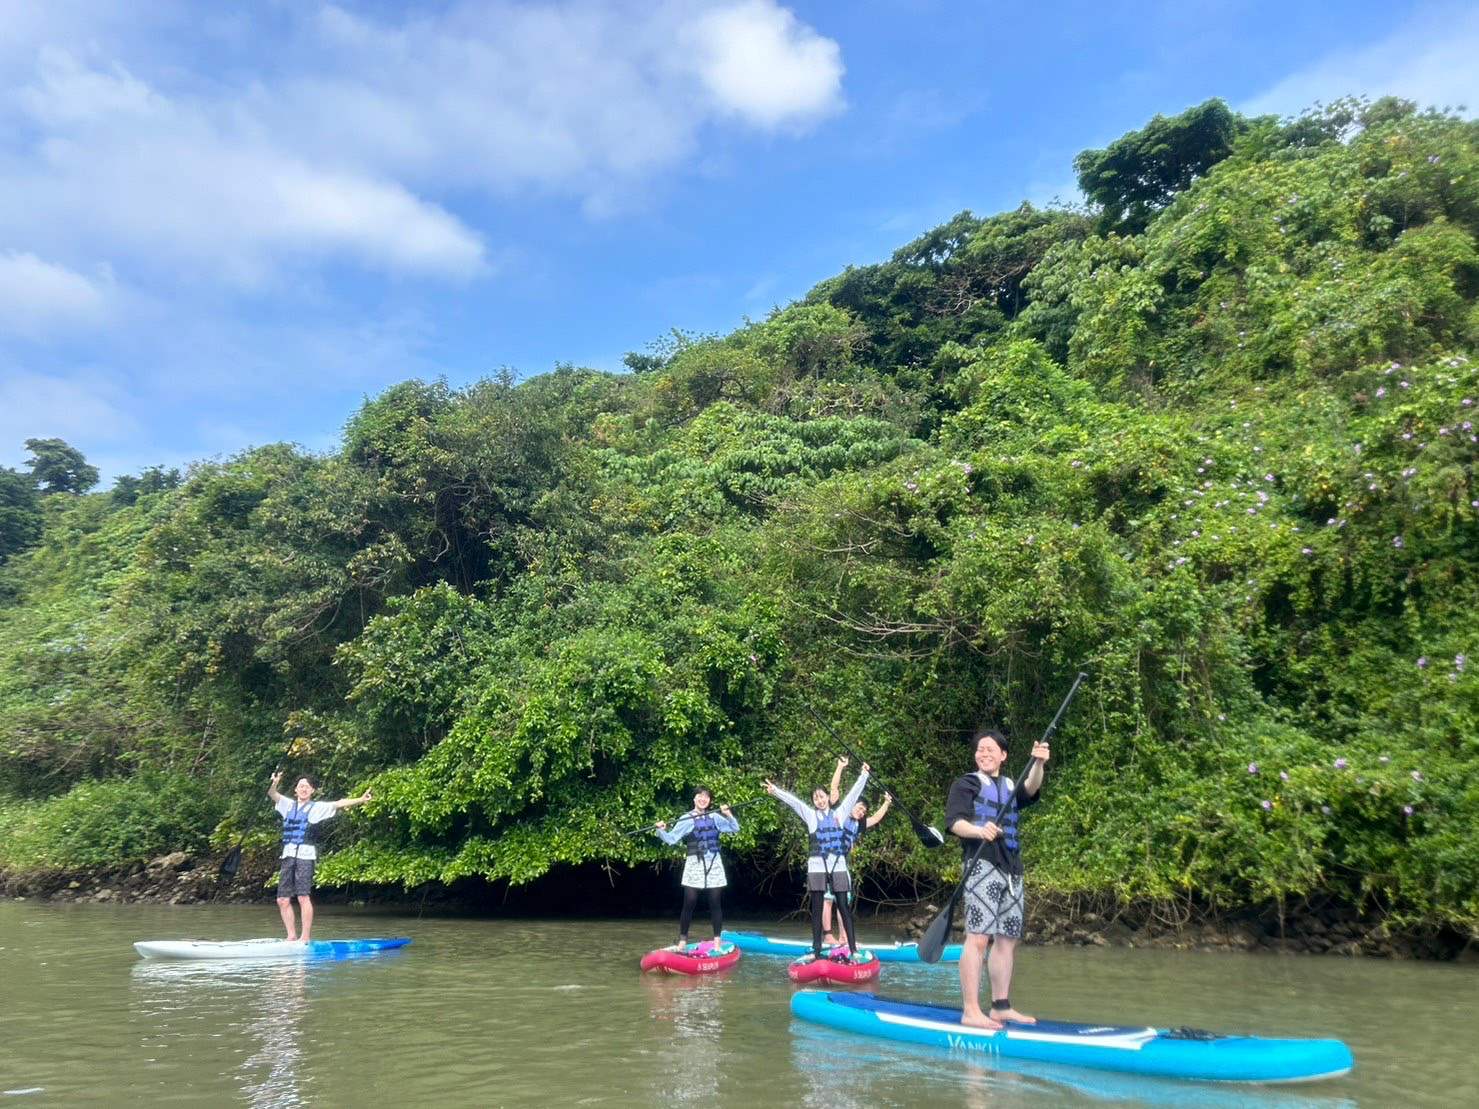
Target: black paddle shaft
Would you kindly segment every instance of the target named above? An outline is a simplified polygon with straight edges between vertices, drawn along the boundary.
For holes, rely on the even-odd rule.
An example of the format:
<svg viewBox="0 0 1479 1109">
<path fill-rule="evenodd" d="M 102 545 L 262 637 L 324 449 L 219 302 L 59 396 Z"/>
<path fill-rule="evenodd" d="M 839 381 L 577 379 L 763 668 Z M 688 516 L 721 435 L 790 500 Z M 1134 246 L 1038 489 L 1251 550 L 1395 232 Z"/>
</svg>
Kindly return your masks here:
<svg viewBox="0 0 1479 1109">
<path fill-rule="evenodd" d="M 935 848 L 943 845 L 944 839 L 936 829 L 926 824 L 911 810 L 905 805 L 898 793 L 889 789 L 880 777 L 872 775 L 874 783 L 880 788 L 891 794 L 901 810 L 909 820 L 916 835 L 927 848 Z M 848 745 L 832 727 L 818 714 L 809 701 L 802 701 L 808 711 L 827 731 L 843 752 L 862 763 L 867 761 Z"/>
<path fill-rule="evenodd" d="M 933 964 L 938 962 L 943 952 L 955 906 L 963 893 L 988 840 L 982 839 L 963 869 L 962 877 L 943 909 L 930 924 L 919 944 L 918 952 L 922 961 Z M 1087 675 L 1079 671 L 1074 682 L 1039 742 L 1048 742 Z M 1007 798 L 999 803 L 990 823 L 998 821 L 1016 800 L 1024 782 L 1040 760 L 1034 756 L 1030 761 Z"/>
<path fill-rule="evenodd" d="M 618 834 L 624 836 L 629 836 L 657 831 L 656 824 L 649 824 L 637 828 L 623 831 Z M 758 797 L 738 802 L 728 806 L 732 812 L 765 799 Z M 670 821 L 662 822 L 672 824 L 690 814 L 691 810 Z M 718 813 L 721 806 L 711 805 L 707 812 L 712 813 Z"/>
<path fill-rule="evenodd" d="M 242 858 L 242 847 L 246 833 L 242 832 L 237 841 L 222 860 L 218 872 L 218 883 L 234 878 L 239 869 Z M 282 771 L 290 754 L 297 742 L 296 738 L 279 760 L 272 774 L 274 780 Z"/>
</svg>

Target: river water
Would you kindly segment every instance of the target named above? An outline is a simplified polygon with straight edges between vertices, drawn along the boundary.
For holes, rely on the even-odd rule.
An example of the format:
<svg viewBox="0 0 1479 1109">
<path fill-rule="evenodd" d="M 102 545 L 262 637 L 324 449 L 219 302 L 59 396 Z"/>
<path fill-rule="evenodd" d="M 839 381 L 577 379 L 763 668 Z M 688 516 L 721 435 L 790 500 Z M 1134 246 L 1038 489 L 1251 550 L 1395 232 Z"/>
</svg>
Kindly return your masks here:
<svg viewBox="0 0 1479 1109">
<path fill-rule="evenodd" d="M 791 1020 L 784 959 L 750 955 L 721 977 L 697 980 L 638 973 L 642 953 L 670 939 L 668 925 L 623 921 L 426 919 L 326 906 L 320 910 L 318 938 L 409 934 L 414 943 L 398 952 L 334 963 L 191 964 L 138 960 L 129 944 L 141 938 L 241 938 L 275 934 L 275 907 L 53 905 L 28 901 L 0 903 L 0 1106 L 93 1104 L 549 1106 L 738 1105 L 855 1107 L 906 1106 L 1206 1105 L 1211 1106 L 1479 1105 L 1479 967 L 1454 965 L 1094 948 L 1024 948 L 1013 998 L 1025 1010 L 1062 1019 L 1345 1038 L 1358 1060 L 1352 1076 L 1304 1087 L 1239 1088 L 1139 1079 L 1036 1065 L 1005 1071 L 938 1052 L 822 1030 Z M 955 968 L 886 964 L 877 990 L 891 996 L 946 1001 L 957 999 Z"/>
</svg>

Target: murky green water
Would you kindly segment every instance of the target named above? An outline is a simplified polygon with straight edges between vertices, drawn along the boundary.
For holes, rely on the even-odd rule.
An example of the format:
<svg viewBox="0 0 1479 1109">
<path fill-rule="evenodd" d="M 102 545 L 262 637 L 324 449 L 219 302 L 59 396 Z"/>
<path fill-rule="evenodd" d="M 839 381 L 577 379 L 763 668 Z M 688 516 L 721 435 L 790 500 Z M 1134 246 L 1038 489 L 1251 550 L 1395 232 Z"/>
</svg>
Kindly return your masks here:
<svg viewBox="0 0 1479 1109">
<path fill-rule="evenodd" d="M 1479 1105 L 1479 970 L 1466 966 L 1098 949 L 1033 948 L 1023 951 L 1014 998 L 1031 1012 L 1068 1019 L 1193 1026 L 1276 1035 L 1336 1035 L 1352 1045 L 1358 1068 L 1349 1078 L 1305 1087 L 1236 1090 L 1062 1070 L 992 1071 L 952 1056 L 812 1028 L 792 1021 L 784 960 L 751 955 L 720 979 L 692 980 L 637 973 L 641 953 L 668 940 L 668 927 L 635 923 L 420 919 L 329 908 L 321 911 L 319 939 L 406 933 L 415 943 L 398 953 L 337 963 L 228 965 L 144 962 L 129 945 L 141 938 L 239 938 L 274 934 L 274 907 L 61 906 L 6 901 L 0 914 L 0 1104 L 499 1105 L 738 1105 L 864 1107 L 903 1105 Z M 936 1001 L 956 998 L 955 969 L 889 964 L 878 987 L 880 993 Z"/>
</svg>

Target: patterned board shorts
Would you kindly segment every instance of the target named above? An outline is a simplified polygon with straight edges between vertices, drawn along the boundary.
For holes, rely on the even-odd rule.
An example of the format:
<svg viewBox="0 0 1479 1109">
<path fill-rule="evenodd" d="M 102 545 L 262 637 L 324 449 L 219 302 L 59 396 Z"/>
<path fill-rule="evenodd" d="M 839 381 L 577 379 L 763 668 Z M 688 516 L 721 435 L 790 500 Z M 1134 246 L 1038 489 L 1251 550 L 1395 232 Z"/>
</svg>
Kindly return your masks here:
<svg viewBox="0 0 1479 1109">
<path fill-rule="evenodd" d="M 1025 915 L 1025 892 L 1022 875 L 1013 876 L 988 863 L 977 862 L 966 888 L 965 899 L 965 920 L 967 933 L 979 935 L 998 935 L 1018 939 L 1022 938 Z"/>
<path fill-rule="evenodd" d="M 277 894 L 278 898 L 305 897 L 310 896 L 316 859 L 282 858 L 280 862 L 280 876 Z"/>
<path fill-rule="evenodd" d="M 728 884 L 722 857 L 717 855 L 711 856 L 706 860 L 699 856 L 689 855 L 686 860 L 681 881 L 683 887 L 702 889 L 714 889 L 723 888 Z M 707 872 L 704 866 L 708 861 Z"/>
</svg>

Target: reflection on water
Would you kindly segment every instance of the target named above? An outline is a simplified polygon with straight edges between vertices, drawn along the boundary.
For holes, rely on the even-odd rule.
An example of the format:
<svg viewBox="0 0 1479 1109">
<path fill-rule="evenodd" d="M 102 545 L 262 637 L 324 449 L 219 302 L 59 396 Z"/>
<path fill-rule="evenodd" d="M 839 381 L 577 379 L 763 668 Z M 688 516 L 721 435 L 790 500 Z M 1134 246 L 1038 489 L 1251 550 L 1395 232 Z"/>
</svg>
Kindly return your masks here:
<svg viewBox="0 0 1479 1109">
<path fill-rule="evenodd" d="M 239 1067 L 243 1089 L 251 1105 L 263 1109 L 280 1109 L 305 1104 L 298 1084 L 303 1071 L 301 1042 L 303 1017 L 307 1002 L 307 970 L 303 964 L 274 967 L 264 979 L 259 997 L 260 1013 L 247 1022 L 246 1032 L 261 1044 L 258 1050 Z"/>
<path fill-rule="evenodd" d="M 693 976 L 643 973 L 641 979 L 657 1035 L 665 1041 L 657 1056 L 671 1104 L 682 1105 L 699 1103 L 716 1097 L 719 1091 L 719 1068 L 714 1064 L 722 1051 L 724 979 L 727 971 L 713 975 Z"/>
<path fill-rule="evenodd" d="M 177 1053 L 182 1044 L 199 1057 L 225 1052 L 225 1057 L 247 1056 L 221 1072 L 231 1076 L 248 1104 L 263 1109 L 281 1109 L 308 1104 L 304 1092 L 305 1016 L 309 1008 L 309 975 L 332 973 L 337 963 L 313 963 L 299 959 L 198 961 L 146 960 L 135 963 L 131 971 L 134 1023 L 145 1031 L 140 1044 L 146 1052 Z"/>
<path fill-rule="evenodd" d="M 638 973 L 637 960 L 653 943 L 652 927 L 641 923 L 415 919 L 333 910 L 320 921 L 324 936 L 412 935 L 405 951 L 339 962 L 210 963 L 138 960 L 133 940 L 187 934 L 229 938 L 261 933 L 270 922 L 260 909 L 231 906 L 65 906 L 0 901 L 0 1087 L 15 1103 L 296 1106 L 403 1104 L 443 1106 L 624 1106 L 720 1104 L 875 1109 L 893 1106 L 1182 1106 L 1327 1109 L 1353 1104 L 1418 1106 L 1479 1104 L 1479 1080 L 1472 1049 L 1479 969 L 1467 966 L 1136 951 L 1029 949 L 1018 968 L 1018 990 L 1039 1015 L 1288 1035 L 1335 1035 L 1350 1042 L 1358 1062 L 1353 1076 L 1307 1087 L 1229 1088 L 955 1056 L 929 1048 L 848 1035 L 793 1020 L 785 959 L 748 955 L 724 974 L 694 978 Z M 890 963 L 878 988 L 884 995 L 948 1003 L 958 996 L 954 969 Z"/>
</svg>

